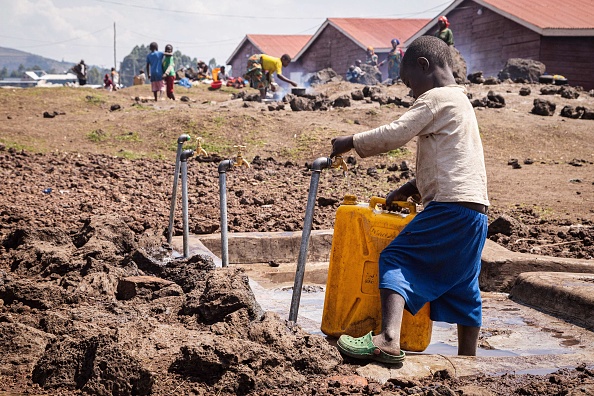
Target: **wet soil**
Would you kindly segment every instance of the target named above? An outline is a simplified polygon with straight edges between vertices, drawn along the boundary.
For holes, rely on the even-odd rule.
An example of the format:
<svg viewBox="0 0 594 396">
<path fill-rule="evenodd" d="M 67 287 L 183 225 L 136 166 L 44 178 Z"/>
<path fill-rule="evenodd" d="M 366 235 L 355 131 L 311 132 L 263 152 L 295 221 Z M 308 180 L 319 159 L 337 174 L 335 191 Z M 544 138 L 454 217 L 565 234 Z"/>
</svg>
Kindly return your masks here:
<svg viewBox="0 0 594 396">
<path fill-rule="evenodd" d="M 101 91 L 67 89 L 0 91 L 3 121 L 0 125 L 0 241 L 0 392 L 57 395 L 91 394 L 100 395 L 213 395 L 254 394 L 258 395 L 403 394 L 438 395 L 461 394 L 592 394 L 594 388 L 592 367 L 582 366 L 542 376 L 516 375 L 454 379 L 444 372 L 423 380 L 395 382 L 381 386 L 353 376 L 358 364 L 344 360 L 324 338 L 309 334 L 259 307 L 241 269 L 216 269 L 208 258 L 174 259 L 164 237 L 168 223 L 176 139 L 182 132 L 204 137 L 209 156 L 188 161 L 188 182 L 190 233 L 202 234 L 220 231 L 217 162 L 236 154 L 232 144 L 249 143 L 245 155 L 252 167 L 235 169 L 227 174 L 230 232 L 301 230 L 311 174 L 305 164 L 328 154 L 330 137 L 380 125 L 405 112 L 404 108 L 357 102 L 350 108 L 324 112 L 267 111 L 267 107 L 228 99 L 230 92 L 188 91 L 190 102 L 144 102 L 138 87 L 107 94 Z M 508 108 L 477 110 L 485 151 L 492 201 L 490 238 L 513 250 L 582 258 L 592 258 L 593 187 L 591 121 L 528 115 L 531 99 L 519 99 L 519 86 L 508 85 Z M 322 172 L 314 220 L 314 229 L 332 228 L 334 213 L 345 193 L 354 193 L 362 200 L 381 196 L 414 176 L 414 141 L 404 149 L 370 159 L 350 158 L 347 176 L 337 169 Z M 340 82 L 323 88 L 331 98 L 353 88 Z M 181 235 L 181 191 L 178 195 L 174 234 Z M 507 163 L 511 157 L 536 160 L 515 170 Z M 405 97 L 406 89 L 397 85 L 390 92 Z M 54 119 L 42 118 L 44 111 L 58 111 Z M 473 85 L 470 89 L 479 97 L 485 88 Z M 110 111 L 115 103 L 122 103 L 122 110 Z"/>
</svg>

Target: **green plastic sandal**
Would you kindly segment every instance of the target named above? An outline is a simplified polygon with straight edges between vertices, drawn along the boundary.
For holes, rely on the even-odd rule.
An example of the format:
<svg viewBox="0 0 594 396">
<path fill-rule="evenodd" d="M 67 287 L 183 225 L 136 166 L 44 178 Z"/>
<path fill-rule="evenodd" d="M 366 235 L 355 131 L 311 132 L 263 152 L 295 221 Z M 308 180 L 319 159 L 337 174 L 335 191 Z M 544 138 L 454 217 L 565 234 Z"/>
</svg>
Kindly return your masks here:
<svg viewBox="0 0 594 396">
<path fill-rule="evenodd" d="M 401 350 L 400 355 L 392 355 L 385 352 L 373 344 L 372 339 L 372 332 L 370 332 L 364 336 L 356 338 L 346 335 L 340 336 L 337 343 L 338 350 L 345 355 L 358 359 L 372 360 L 388 364 L 397 364 L 403 362 L 405 358 L 405 352 Z"/>
</svg>

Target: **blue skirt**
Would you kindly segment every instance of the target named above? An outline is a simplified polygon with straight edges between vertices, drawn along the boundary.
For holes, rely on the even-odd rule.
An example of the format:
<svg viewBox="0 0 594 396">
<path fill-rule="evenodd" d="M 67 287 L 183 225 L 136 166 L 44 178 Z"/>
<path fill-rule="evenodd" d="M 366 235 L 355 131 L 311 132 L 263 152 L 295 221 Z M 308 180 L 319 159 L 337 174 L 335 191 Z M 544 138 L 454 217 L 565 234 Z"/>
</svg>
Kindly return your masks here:
<svg viewBox="0 0 594 396">
<path fill-rule="evenodd" d="M 427 302 L 431 302 L 431 319 L 468 326 L 480 327 L 482 323 L 482 303 L 478 281 L 481 265 L 481 255 L 487 235 L 487 216 L 455 203 L 431 202 L 423 211 L 419 213 L 381 253 L 379 262 L 380 288 L 391 289 L 404 297 L 407 309 L 414 315 Z"/>
</svg>

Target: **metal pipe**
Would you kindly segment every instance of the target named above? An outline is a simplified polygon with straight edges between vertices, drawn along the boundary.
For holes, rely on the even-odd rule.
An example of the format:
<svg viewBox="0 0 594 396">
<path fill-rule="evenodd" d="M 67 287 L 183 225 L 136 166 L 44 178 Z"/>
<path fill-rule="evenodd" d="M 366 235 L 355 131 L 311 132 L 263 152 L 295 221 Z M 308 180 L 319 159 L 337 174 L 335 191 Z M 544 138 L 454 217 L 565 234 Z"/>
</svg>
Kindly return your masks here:
<svg viewBox="0 0 594 396">
<path fill-rule="evenodd" d="M 220 210 L 221 214 L 220 218 L 221 236 L 221 253 L 222 267 L 227 267 L 229 263 L 228 254 L 227 218 L 227 204 L 226 181 L 226 172 L 234 166 L 234 161 L 230 159 L 221 161 L 218 167 L 219 177 L 220 199 Z"/>
<path fill-rule="evenodd" d="M 313 219 L 313 215 L 321 170 L 332 166 L 332 160 L 327 157 L 320 157 L 313 162 L 312 167 L 312 173 L 305 215 L 297 266 L 293 289 L 292 298 L 289 314 L 289 322 L 295 323 L 297 319 L 302 289 L 310 236 Z"/>
<path fill-rule="evenodd" d="M 182 151 L 182 147 L 185 142 L 190 140 L 190 136 L 186 134 L 183 134 L 178 137 L 177 142 L 177 146 L 175 168 L 173 185 L 172 196 L 171 200 L 169 221 L 167 237 L 167 242 L 171 243 L 172 239 L 174 216 L 175 209 L 176 203 L 176 195 L 179 175 L 180 165 L 180 158 Z"/>
<path fill-rule="evenodd" d="M 194 155 L 194 150 L 184 150 L 180 156 L 181 165 L 182 187 L 182 204 L 183 226 L 183 257 L 188 259 L 189 255 L 189 247 L 188 240 L 189 232 L 188 209 L 188 203 L 187 164 L 187 160 Z"/>
</svg>

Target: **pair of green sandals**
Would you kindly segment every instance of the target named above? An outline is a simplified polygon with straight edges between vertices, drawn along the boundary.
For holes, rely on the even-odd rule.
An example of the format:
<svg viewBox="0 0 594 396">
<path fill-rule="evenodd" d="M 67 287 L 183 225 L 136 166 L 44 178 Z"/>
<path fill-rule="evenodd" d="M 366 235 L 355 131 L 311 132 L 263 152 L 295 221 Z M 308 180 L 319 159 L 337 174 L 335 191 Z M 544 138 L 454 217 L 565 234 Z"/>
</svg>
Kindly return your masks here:
<svg viewBox="0 0 594 396">
<path fill-rule="evenodd" d="M 405 352 L 401 350 L 400 355 L 393 355 L 385 352 L 373 344 L 372 337 L 372 332 L 369 333 L 361 337 L 355 338 L 347 335 L 343 335 L 338 339 L 337 346 L 338 350 L 344 355 L 358 359 L 372 360 L 387 364 L 398 364 L 403 362 L 405 358 Z"/>
</svg>

